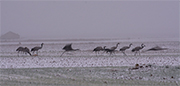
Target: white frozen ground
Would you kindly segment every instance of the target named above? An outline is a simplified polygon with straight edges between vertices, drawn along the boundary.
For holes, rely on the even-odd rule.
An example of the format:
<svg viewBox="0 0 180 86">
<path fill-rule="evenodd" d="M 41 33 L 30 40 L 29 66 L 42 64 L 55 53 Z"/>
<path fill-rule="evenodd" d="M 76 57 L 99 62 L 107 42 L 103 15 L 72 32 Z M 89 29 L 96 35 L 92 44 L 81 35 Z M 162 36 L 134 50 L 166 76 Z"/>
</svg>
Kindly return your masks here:
<svg viewBox="0 0 180 86">
<path fill-rule="evenodd" d="M 0 45 L 1 50 L 0 53 L 0 68 L 36 68 L 57 67 L 96 67 L 117 66 L 133 66 L 136 64 L 151 64 L 159 66 L 169 65 L 172 66 L 180 66 L 180 58 L 179 56 L 180 52 L 179 48 L 180 46 L 180 42 L 176 39 L 102 39 L 80 40 L 76 40 L 72 39 L 74 40 L 18 40 L 22 42 L 21 43 L 20 45 L 18 41 L 10 40 L 12 41 L 2 41 Z M 16 49 L 20 46 L 27 47 L 30 49 L 34 47 L 35 46 L 39 46 L 43 41 L 44 45 L 43 47 L 39 52 L 39 56 L 33 56 L 25 55 L 21 53 L 19 57 L 17 55 Z M 117 49 L 115 55 L 109 56 L 110 55 L 102 52 L 96 56 L 96 55 L 92 50 L 97 46 L 105 46 L 110 47 L 115 46 L 117 42 L 121 42 Z M 61 58 L 60 56 L 63 51 L 62 49 L 66 43 L 73 43 L 72 46 L 75 49 L 80 49 L 80 51 L 66 52 Z M 147 46 L 143 49 L 142 50 L 141 55 L 134 56 L 134 52 L 131 52 L 132 48 L 142 45 L 140 44 L 143 43 Z M 168 48 L 168 50 L 159 51 L 155 51 L 143 52 L 146 50 L 152 47 L 153 47 L 157 45 L 166 48 Z M 128 56 L 123 56 L 123 55 L 119 50 L 122 46 L 127 46 L 131 43 L 133 43 L 132 47 L 126 51 L 126 52 Z"/>
</svg>

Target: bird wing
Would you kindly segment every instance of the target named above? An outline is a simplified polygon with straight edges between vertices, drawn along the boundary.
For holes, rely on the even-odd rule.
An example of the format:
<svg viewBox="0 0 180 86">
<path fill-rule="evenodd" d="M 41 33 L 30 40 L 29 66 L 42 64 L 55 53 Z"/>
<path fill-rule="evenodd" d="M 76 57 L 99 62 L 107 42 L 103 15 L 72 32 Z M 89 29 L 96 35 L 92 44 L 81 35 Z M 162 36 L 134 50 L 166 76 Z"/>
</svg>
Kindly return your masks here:
<svg viewBox="0 0 180 86">
<path fill-rule="evenodd" d="M 73 45 L 71 44 L 67 44 L 62 48 L 65 50 L 73 50 L 71 46 Z"/>
<path fill-rule="evenodd" d="M 114 50 L 116 49 L 116 47 L 112 47 L 109 49 Z"/>
<path fill-rule="evenodd" d="M 120 50 L 124 50 L 130 48 L 127 46 L 125 46 L 120 49 Z"/>
<path fill-rule="evenodd" d="M 92 51 L 100 50 L 104 49 L 100 46 L 99 46 L 93 49 L 95 50 Z"/>
<path fill-rule="evenodd" d="M 148 51 L 155 50 L 153 51 L 161 50 L 165 50 L 169 48 L 162 48 L 158 46 L 156 46 L 147 50 Z"/>
<path fill-rule="evenodd" d="M 35 47 L 31 49 L 31 51 L 35 51 L 41 49 L 41 47 Z"/>
<path fill-rule="evenodd" d="M 137 48 L 136 46 L 133 50 L 132 48 L 132 52 L 137 51 L 142 48 L 139 46 Z"/>
<path fill-rule="evenodd" d="M 24 47 L 19 47 L 15 50 L 17 51 L 21 51 L 23 48 Z"/>
<path fill-rule="evenodd" d="M 100 46 L 97 46 L 99 47 L 95 47 L 98 49 L 104 49 Z"/>
</svg>

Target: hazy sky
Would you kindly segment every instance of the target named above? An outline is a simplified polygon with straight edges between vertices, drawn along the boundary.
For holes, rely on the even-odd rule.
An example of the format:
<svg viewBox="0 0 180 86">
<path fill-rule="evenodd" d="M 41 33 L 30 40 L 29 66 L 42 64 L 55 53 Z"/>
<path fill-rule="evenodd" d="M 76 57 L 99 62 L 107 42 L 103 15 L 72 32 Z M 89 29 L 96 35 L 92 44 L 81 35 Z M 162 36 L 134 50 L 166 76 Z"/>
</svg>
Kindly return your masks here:
<svg viewBox="0 0 180 86">
<path fill-rule="evenodd" d="M 42 1 L 44 0 L 38 1 L 1 1 L 1 35 L 9 31 L 12 31 L 21 35 L 22 38 L 82 38 L 128 38 L 159 37 L 165 38 L 174 37 L 179 38 L 179 5 L 180 5 L 178 0 L 162 1 L 153 0 L 143 1 L 133 0 L 129 1 L 109 1 L 111 0 L 103 1 L 75 1 L 77 0 L 71 1 Z"/>
</svg>

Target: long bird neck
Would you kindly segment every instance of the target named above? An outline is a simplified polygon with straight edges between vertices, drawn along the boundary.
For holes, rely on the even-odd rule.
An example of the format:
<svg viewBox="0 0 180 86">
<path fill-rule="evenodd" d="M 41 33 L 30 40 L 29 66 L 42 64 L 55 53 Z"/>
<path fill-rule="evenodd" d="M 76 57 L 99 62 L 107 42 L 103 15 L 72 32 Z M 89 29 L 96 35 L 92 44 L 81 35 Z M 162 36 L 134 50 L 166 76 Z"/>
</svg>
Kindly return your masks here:
<svg viewBox="0 0 180 86">
<path fill-rule="evenodd" d="M 130 48 L 132 44 L 130 44 L 128 48 Z"/>
<path fill-rule="evenodd" d="M 141 45 L 141 49 L 144 48 L 144 45 Z"/>
<path fill-rule="evenodd" d="M 40 48 L 44 47 L 43 46 L 43 45 L 42 43 Z"/>
<path fill-rule="evenodd" d="M 116 44 L 116 48 L 117 48 L 119 44 L 120 43 Z"/>
</svg>

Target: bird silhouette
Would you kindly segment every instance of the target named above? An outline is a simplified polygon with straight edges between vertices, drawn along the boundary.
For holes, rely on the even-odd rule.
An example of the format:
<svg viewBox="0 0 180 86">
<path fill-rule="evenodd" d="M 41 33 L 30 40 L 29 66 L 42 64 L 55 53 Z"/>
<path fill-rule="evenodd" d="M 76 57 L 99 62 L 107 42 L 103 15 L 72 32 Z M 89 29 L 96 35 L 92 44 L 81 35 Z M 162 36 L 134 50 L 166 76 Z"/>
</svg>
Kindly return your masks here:
<svg viewBox="0 0 180 86">
<path fill-rule="evenodd" d="M 116 51 L 113 49 L 114 50 L 110 49 L 105 47 L 107 46 L 104 46 L 104 52 L 109 53 L 110 53 L 110 57 L 112 54 L 113 53 Z"/>
<path fill-rule="evenodd" d="M 72 43 L 69 44 L 66 44 L 63 48 L 63 50 L 66 50 L 60 55 L 62 56 L 65 52 L 70 51 L 76 51 L 81 49 L 73 49 L 72 47 Z"/>
<path fill-rule="evenodd" d="M 120 48 L 119 52 L 120 51 L 125 55 L 126 55 L 125 52 L 125 50 L 130 48 L 132 44 L 133 43 L 129 44 L 129 46 L 125 46 L 121 48 Z"/>
<path fill-rule="evenodd" d="M 138 46 L 132 49 L 132 52 L 135 52 L 134 56 L 135 55 L 137 54 L 138 51 L 140 56 L 140 50 L 144 48 L 146 46 L 143 44 L 140 45 L 142 46 Z"/>
<path fill-rule="evenodd" d="M 24 47 L 23 49 L 23 47 L 19 47 L 15 50 L 19 52 L 17 53 L 22 52 L 23 52 Z"/>
<path fill-rule="evenodd" d="M 23 53 L 24 52 L 23 49 L 25 48 L 21 47 L 19 47 L 15 50 L 18 51 L 18 55 L 19 57 L 19 53 L 22 52 Z"/>
<path fill-rule="evenodd" d="M 156 47 L 151 48 L 145 51 L 156 51 L 163 50 L 167 50 L 169 48 L 162 48 L 158 46 L 154 46 Z"/>
<path fill-rule="evenodd" d="M 28 53 L 31 57 L 31 54 L 29 48 L 25 47 L 24 50 L 25 54 L 27 54 Z"/>
<path fill-rule="evenodd" d="M 27 54 L 28 53 L 31 57 L 31 54 L 28 48 L 27 47 L 23 48 L 25 47 L 19 47 L 15 50 L 18 51 L 18 57 L 20 52 Z"/>
<path fill-rule="evenodd" d="M 41 50 L 44 44 L 43 42 L 40 47 L 38 46 L 35 47 L 31 49 L 31 53 L 32 51 L 34 54 L 35 50 L 38 56 L 38 51 L 40 48 Z"/>
<path fill-rule="evenodd" d="M 113 52 L 115 55 L 115 51 L 120 43 L 117 43 L 116 46 L 114 46 L 109 49 L 110 48 L 105 48 L 106 46 L 104 47 L 104 51 L 107 53 L 110 53 L 111 56 Z"/>
<path fill-rule="evenodd" d="M 100 46 L 99 46 L 93 49 L 93 52 L 95 52 L 97 57 L 97 52 L 99 55 L 99 51 L 103 51 L 104 49 Z"/>
<path fill-rule="evenodd" d="M 112 50 L 118 49 L 117 48 L 120 43 L 117 43 L 116 46 L 109 48 Z"/>
</svg>

